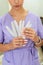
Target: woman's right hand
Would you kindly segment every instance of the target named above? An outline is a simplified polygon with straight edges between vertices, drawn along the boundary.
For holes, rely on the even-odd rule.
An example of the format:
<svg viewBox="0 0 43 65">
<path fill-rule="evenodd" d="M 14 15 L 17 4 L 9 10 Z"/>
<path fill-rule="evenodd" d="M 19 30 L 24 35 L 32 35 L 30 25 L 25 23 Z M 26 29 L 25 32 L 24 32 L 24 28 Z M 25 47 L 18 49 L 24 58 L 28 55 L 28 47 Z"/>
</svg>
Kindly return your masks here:
<svg viewBox="0 0 43 65">
<path fill-rule="evenodd" d="M 21 47 L 25 46 L 28 41 L 24 39 L 21 37 L 16 37 L 18 38 L 14 38 L 11 42 L 7 44 L 2 44 L 1 42 L 0 47 L 0 52 L 4 52 L 12 50 L 17 48 L 21 48 Z"/>
<path fill-rule="evenodd" d="M 26 45 L 27 41 L 28 40 L 21 38 L 23 37 L 18 37 L 14 38 L 11 42 L 11 44 L 13 49 L 22 47 Z"/>
</svg>

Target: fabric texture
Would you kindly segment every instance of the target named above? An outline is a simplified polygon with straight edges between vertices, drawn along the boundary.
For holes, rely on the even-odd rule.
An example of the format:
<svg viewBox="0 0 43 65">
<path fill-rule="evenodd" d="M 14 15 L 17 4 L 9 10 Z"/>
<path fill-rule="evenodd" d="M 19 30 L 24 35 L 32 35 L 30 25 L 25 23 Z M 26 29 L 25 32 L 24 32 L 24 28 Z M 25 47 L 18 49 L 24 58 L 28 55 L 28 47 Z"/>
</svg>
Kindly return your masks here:
<svg viewBox="0 0 43 65">
<path fill-rule="evenodd" d="M 27 23 L 32 25 L 29 26 L 27 25 L 27 27 L 30 27 L 33 28 L 37 34 L 38 35 L 43 39 L 43 27 L 41 21 L 38 16 L 35 15 L 33 13 L 29 12 L 28 15 L 26 16 L 26 19 L 24 20 L 24 24 L 22 24 L 22 22 L 20 22 L 21 23 L 19 26 L 20 26 L 20 27 L 18 27 L 15 29 L 14 28 L 17 26 L 17 22 L 16 25 L 12 24 L 16 22 L 12 17 L 12 16 L 8 13 L 2 17 L 0 18 L 0 42 L 3 42 L 3 44 L 8 44 L 14 38 L 21 35 L 21 31 L 20 31 L 21 30 L 21 28 L 23 29 L 23 25 L 25 27 Z M 4 57 L 3 57 L 2 65 L 40 65 L 40 63 L 39 64 L 38 53 L 37 53 L 37 49 L 35 48 L 34 43 L 32 40 L 28 39 L 28 43 L 26 44 L 27 45 L 21 48 L 17 48 L 18 49 L 10 50 L 10 51 L 4 52 Z M 18 28 L 18 32 L 17 32 L 17 28 Z M 11 31 L 9 32 L 9 30 Z M 16 36 L 15 34 L 17 34 Z M 20 34 L 19 31 L 20 31 Z M 29 22 L 29 23 L 28 23 Z M 22 24 L 22 25 L 21 24 Z M 21 27 L 22 26 L 22 27 Z M 16 31 L 15 30 L 16 30 Z M 4 40 L 4 41 L 3 40 Z"/>
</svg>

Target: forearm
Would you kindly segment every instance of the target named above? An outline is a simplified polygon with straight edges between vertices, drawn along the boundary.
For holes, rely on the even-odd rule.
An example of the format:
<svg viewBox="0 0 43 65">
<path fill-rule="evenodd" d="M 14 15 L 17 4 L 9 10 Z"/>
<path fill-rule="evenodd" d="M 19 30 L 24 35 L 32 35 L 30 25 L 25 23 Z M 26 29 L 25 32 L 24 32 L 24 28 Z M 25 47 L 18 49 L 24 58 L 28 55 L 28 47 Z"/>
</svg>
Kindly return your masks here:
<svg viewBox="0 0 43 65">
<path fill-rule="evenodd" d="M 5 52 L 13 49 L 12 45 L 10 43 L 8 44 L 4 44 L 0 43 L 0 52 Z"/>
</svg>

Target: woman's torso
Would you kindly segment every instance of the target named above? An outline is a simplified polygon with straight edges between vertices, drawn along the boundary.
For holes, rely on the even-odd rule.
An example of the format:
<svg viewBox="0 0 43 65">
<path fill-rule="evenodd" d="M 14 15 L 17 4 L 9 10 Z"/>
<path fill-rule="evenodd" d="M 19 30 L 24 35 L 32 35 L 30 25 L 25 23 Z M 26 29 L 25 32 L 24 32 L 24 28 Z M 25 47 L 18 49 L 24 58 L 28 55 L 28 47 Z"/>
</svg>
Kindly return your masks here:
<svg viewBox="0 0 43 65">
<path fill-rule="evenodd" d="M 3 60 L 4 62 L 3 63 L 5 62 L 9 64 L 11 63 L 12 65 L 15 64 L 15 65 L 20 65 L 21 64 L 21 65 L 24 64 L 24 65 L 28 65 L 29 64 L 31 65 L 31 63 L 33 59 L 32 59 L 32 55 L 33 57 L 37 57 L 37 54 L 36 53 L 37 53 L 37 51 L 36 48 L 34 47 L 34 42 L 32 40 L 28 39 L 28 42 L 25 47 L 22 47 L 22 48 L 17 48 L 17 49 L 11 50 L 4 53 L 4 57 L 3 58 L 4 60 Z M 11 24 L 15 20 L 11 17 L 11 15 L 8 13 L 4 17 L 2 22 L 3 34 L 4 34 L 4 44 L 8 44 L 14 37 L 8 31 L 6 28 L 7 25 L 12 30 L 12 27 Z M 24 27 L 29 22 L 33 25 L 31 26 L 36 32 L 37 33 L 37 22 L 36 22 L 36 16 L 34 16 L 32 13 L 30 13 L 26 16 L 26 19 L 24 20 L 25 21 Z M 21 63 L 23 63 L 21 64 Z M 28 62 L 29 61 L 29 62 Z"/>
</svg>

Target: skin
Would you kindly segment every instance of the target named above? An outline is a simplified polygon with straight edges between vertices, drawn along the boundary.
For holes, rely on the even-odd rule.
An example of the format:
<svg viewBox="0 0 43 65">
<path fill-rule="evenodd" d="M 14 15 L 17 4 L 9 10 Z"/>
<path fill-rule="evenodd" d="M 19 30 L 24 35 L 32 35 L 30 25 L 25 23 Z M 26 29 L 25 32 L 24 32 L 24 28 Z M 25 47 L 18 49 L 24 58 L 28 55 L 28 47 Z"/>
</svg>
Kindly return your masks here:
<svg viewBox="0 0 43 65">
<path fill-rule="evenodd" d="M 27 37 L 28 39 L 31 39 L 32 41 L 34 41 L 36 47 L 39 47 L 43 45 L 43 39 L 41 39 L 41 43 L 37 43 L 37 42 L 39 42 L 39 36 L 37 36 L 36 32 L 32 28 L 28 28 L 28 29 L 26 28 L 24 29 L 23 34 L 25 37 Z M 36 43 L 37 43 L 37 44 Z"/>
<path fill-rule="evenodd" d="M 21 19 L 24 20 L 28 13 L 28 11 L 27 11 L 23 8 L 23 4 L 24 0 L 8 0 L 10 5 L 11 5 L 11 11 L 10 9 L 9 13 L 17 22 L 19 26 L 19 22 Z M 4 52 L 18 48 L 20 48 L 27 43 L 27 40 L 26 40 L 21 37 L 17 37 L 15 38 L 8 44 L 1 44 L 0 42 L 0 52 Z M 26 36 L 24 37 L 26 37 L 30 39 L 35 42 L 35 43 L 39 41 L 39 39 L 34 30 L 30 28 L 25 28 L 27 29 L 24 29 L 22 34 Z M 35 44 L 37 47 L 42 46 L 43 39 L 40 44 Z"/>
</svg>

